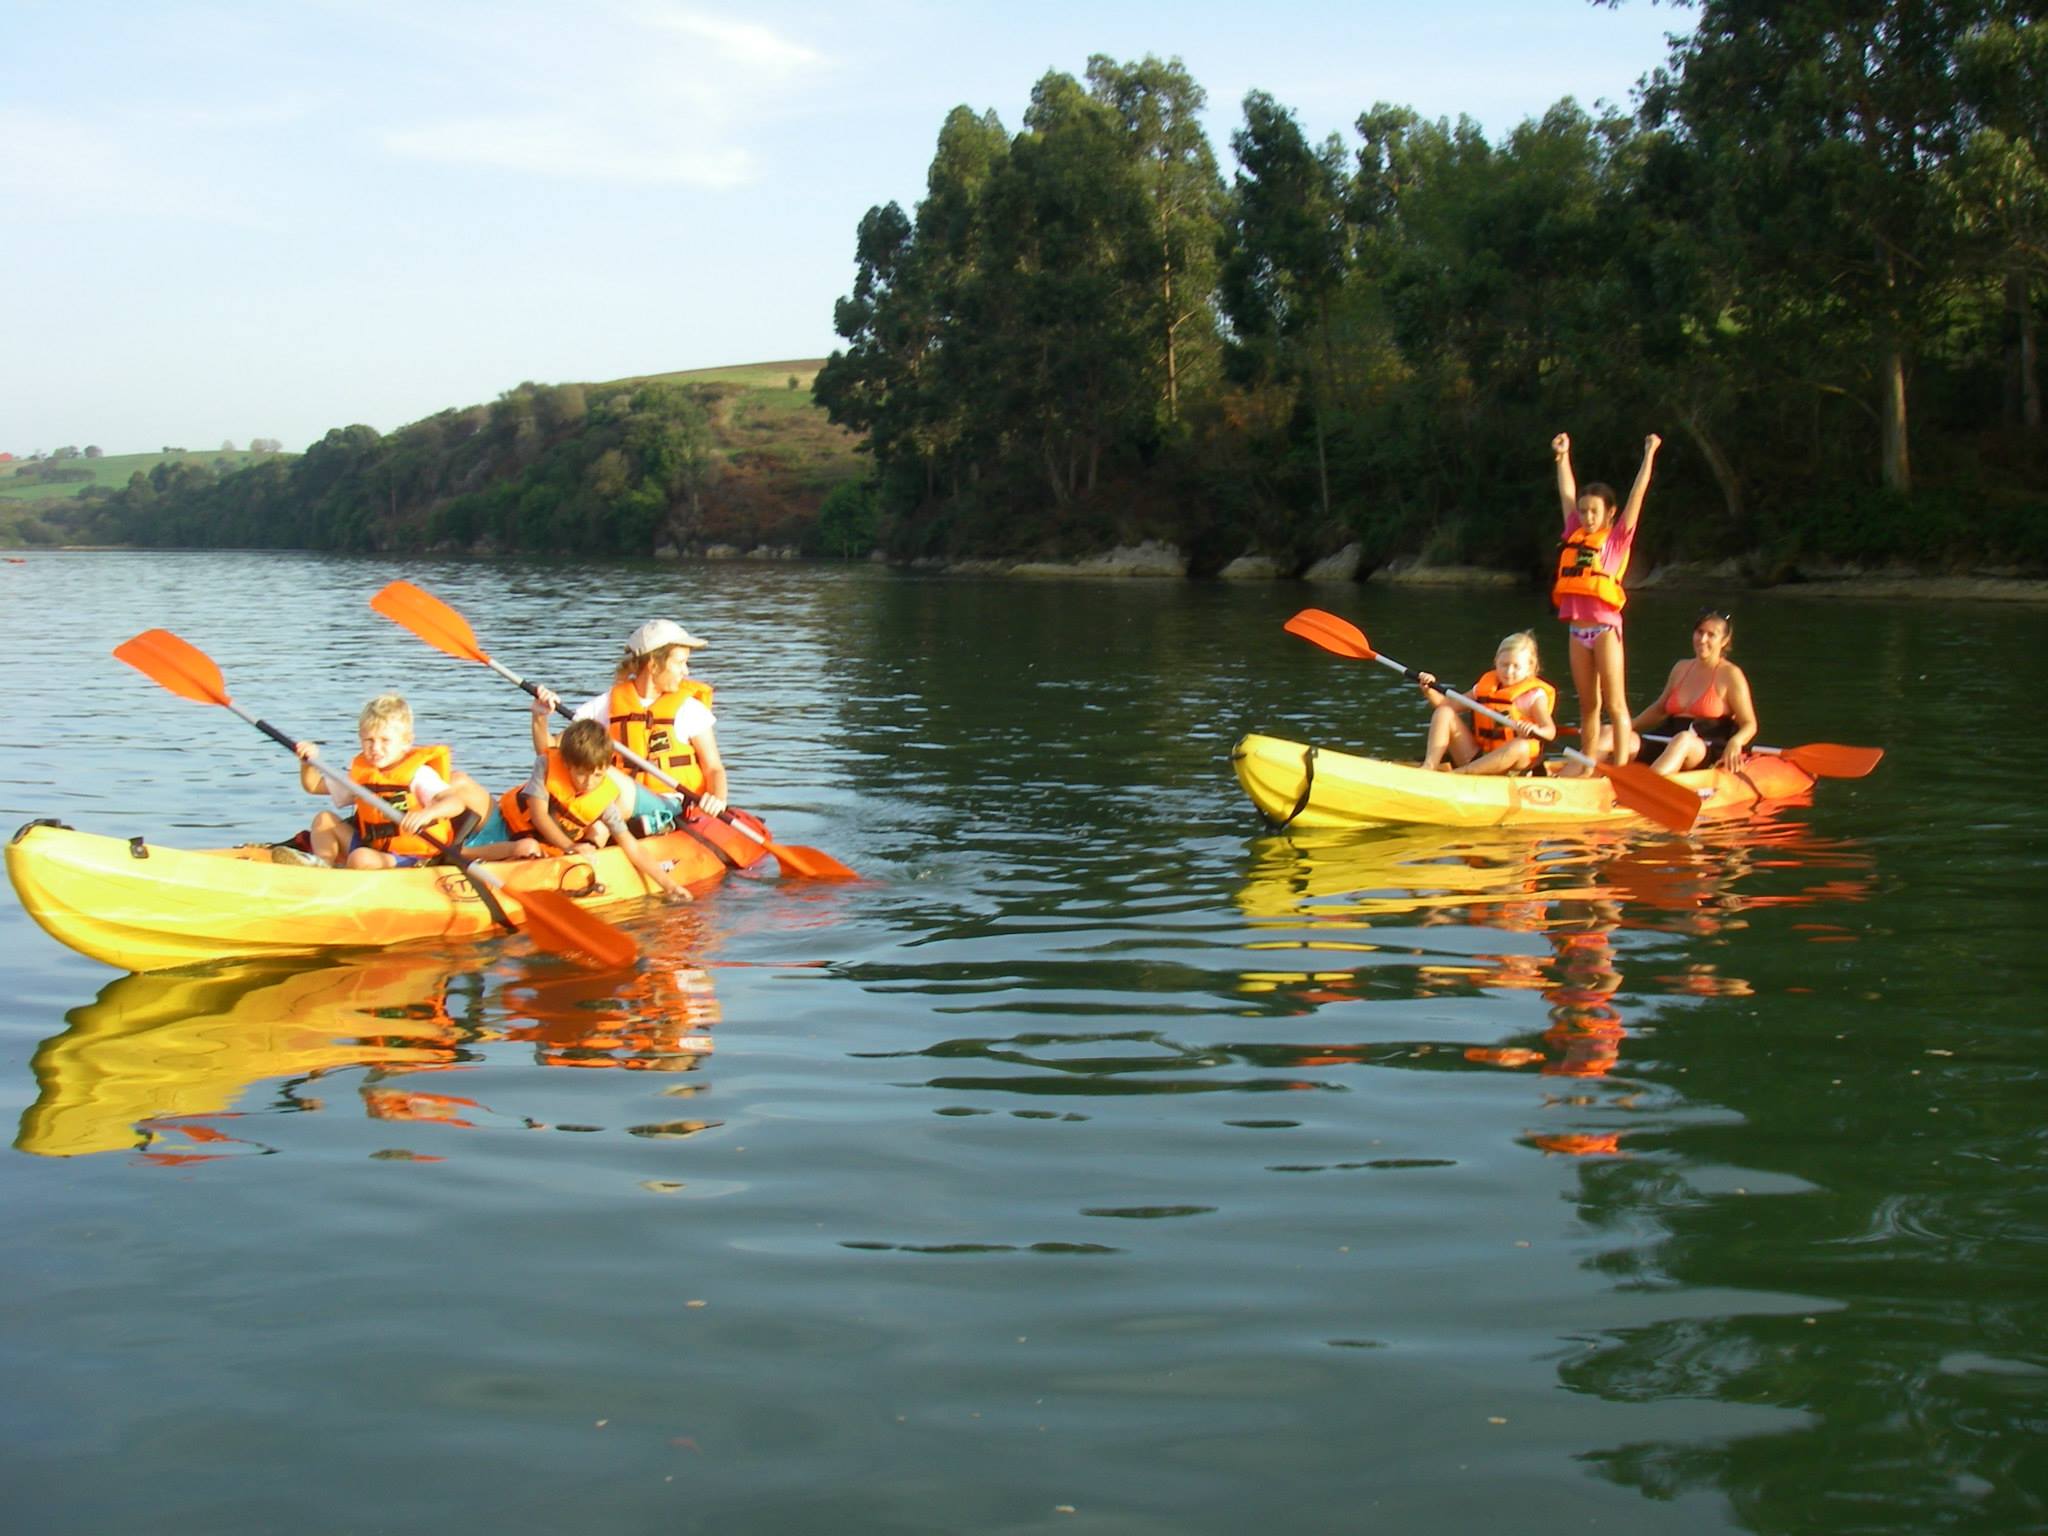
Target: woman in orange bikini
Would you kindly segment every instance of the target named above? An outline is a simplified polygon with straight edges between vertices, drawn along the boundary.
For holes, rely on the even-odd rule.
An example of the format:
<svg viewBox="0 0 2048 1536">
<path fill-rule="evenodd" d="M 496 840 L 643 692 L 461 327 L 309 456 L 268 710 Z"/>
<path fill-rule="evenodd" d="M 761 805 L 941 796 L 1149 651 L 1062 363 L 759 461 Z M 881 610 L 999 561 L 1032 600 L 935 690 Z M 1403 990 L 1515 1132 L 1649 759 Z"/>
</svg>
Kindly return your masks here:
<svg viewBox="0 0 2048 1536">
<path fill-rule="evenodd" d="M 1692 633 L 1693 656 L 1674 664 L 1660 697 L 1633 720 L 1637 731 L 1668 725 L 1671 740 L 1652 766 L 1656 772 L 1667 775 L 1695 767 L 1717 766 L 1731 772 L 1738 771 L 1758 728 L 1749 685 L 1741 668 L 1726 658 L 1732 643 L 1732 620 L 1725 612 L 1708 609 L 1700 613 Z"/>
</svg>

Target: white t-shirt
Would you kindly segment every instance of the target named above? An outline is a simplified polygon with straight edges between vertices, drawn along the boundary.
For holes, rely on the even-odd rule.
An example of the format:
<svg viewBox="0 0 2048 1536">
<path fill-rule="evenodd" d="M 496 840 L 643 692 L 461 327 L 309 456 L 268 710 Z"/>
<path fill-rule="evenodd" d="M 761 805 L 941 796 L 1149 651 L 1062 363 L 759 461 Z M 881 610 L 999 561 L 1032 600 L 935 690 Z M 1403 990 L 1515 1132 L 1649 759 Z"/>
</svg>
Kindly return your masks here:
<svg viewBox="0 0 2048 1536">
<path fill-rule="evenodd" d="M 715 725 L 715 714 L 693 695 L 685 699 L 677 714 L 676 721 L 677 735 L 684 740 L 692 740 L 710 731 Z M 608 727 L 610 722 L 609 692 L 590 699 L 576 709 L 574 719 L 593 719 Z M 653 699 L 642 699 L 643 704 L 653 704 Z"/>
</svg>

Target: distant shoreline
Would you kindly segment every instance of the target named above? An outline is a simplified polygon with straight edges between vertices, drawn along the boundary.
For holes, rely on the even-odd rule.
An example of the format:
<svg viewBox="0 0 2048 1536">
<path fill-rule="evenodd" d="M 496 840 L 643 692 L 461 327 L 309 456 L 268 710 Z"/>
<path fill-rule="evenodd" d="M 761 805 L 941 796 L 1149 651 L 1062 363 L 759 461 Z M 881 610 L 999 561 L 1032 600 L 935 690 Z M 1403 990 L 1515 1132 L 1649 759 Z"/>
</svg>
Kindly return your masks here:
<svg viewBox="0 0 2048 1536">
<path fill-rule="evenodd" d="M 1757 583 L 1744 576 L 1734 561 L 1705 564 L 1676 562 L 1653 568 L 1630 582 L 1636 590 L 1712 587 L 1827 599 L 1852 599 L 2048 603 L 2048 579 L 1997 571 L 1959 575 L 1920 574 L 1896 566 L 1874 571 L 1827 569 L 1777 582 Z M 1073 559 L 926 559 L 895 565 L 874 555 L 854 560 L 799 555 L 793 547 L 764 546 L 742 552 L 731 546 L 662 558 L 710 563 L 831 564 L 865 563 L 921 573 L 1029 580 L 1080 578 L 1115 580 L 1188 580 L 1187 561 L 1172 545 L 1149 543 Z M 1528 584 L 1519 572 L 1486 567 L 1395 562 L 1366 574 L 1284 575 L 1269 563 L 1244 560 L 1210 580 L 1291 582 L 1320 587 L 1373 584 L 1419 587 L 1510 587 Z M 309 550 L 148 549 L 131 545 L 20 546 L 6 552 L 15 564 L 38 555 L 119 552 L 166 554 L 261 553 L 317 553 Z M 434 551 L 439 559 L 459 552 Z"/>
</svg>

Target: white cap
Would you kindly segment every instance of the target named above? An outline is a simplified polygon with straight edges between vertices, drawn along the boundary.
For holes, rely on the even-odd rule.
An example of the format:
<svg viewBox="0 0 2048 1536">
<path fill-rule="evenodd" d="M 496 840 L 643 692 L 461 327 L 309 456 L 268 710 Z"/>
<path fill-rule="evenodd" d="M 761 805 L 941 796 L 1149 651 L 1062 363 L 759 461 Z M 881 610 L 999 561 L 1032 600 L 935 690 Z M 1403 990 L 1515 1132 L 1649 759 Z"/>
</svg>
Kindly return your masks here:
<svg viewBox="0 0 2048 1536">
<path fill-rule="evenodd" d="M 665 647 L 678 645 L 692 649 L 705 647 L 706 642 L 692 635 L 678 623 L 664 619 L 657 619 L 642 625 L 629 636 L 626 642 L 626 651 L 637 656 L 644 656 Z"/>
</svg>

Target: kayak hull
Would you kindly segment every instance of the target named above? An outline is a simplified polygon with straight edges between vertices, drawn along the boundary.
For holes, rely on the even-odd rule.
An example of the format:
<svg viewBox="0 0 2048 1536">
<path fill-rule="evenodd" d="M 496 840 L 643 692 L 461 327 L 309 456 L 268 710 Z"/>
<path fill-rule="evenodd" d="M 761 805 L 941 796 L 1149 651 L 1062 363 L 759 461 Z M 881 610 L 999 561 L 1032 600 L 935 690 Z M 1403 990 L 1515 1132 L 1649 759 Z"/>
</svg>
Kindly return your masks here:
<svg viewBox="0 0 2048 1536">
<path fill-rule="evenodd" d="M 1254 733 L 1243 738 L 1232 751 L 1232 765 L 1243 789 L 1268 820 L 1291 829 L 1361 829 L 1390 826 L 1493 827 L 1539 827 L 1617 823 L 1651 824 L 1619 803 L 1604 777 L 1485 776 L 1451 773 L 1353 755 Z M 1677 774 L 1672 781 L 1701 792 L 1703 817 L 1746 813 L 1762 803 L 1795 798 L 1811 789 L 1813 778 L 1778 756 L 1752 755 L 1738 774 L 1713 769 Z"/>
<path fill-rule="evenodd" d="M 7 873 L 26 912 L 57 941 L 102 962 L 131 971 L 150 971 L 210 961 L 380 947 L 423 940 L 463 940 L 501 931 L 468 879 L 451 866 L 364 872 L 273 862 L 268 844 L 195 852 L 81 832 L 55 823 L 34 821 L 20 829 L 5 850 Z M 505 883 L 507 912 L 517 920 L 520 890 L 559 892 L 595 908 L 646 896 L 656 891 L 615 847 L 585 858 L 506 861 L 489 866 Z M 723 847 L 682 828 L 640 841 L 680 882 L 696 891 L 764 856 L 758 844 Z"/>
</svg>

